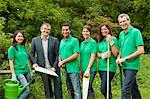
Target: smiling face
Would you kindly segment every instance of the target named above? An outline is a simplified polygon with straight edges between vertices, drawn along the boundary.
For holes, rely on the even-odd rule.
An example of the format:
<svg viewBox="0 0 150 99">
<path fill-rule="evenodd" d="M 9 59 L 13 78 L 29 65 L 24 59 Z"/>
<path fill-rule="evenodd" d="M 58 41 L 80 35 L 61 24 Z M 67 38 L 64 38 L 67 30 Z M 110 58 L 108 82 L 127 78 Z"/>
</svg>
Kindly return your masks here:
<svg viewBox="0 0 150 99">
<path fill-rule="evenodd" d="M 83 28 L 82 34 L 84 38 L 84 39 L 88 39 L 90 36 L 90 32 L 87 28 Z"/>
<path fill-rule="evenodd" d="M 68 38 L 70 35 L 70 31 L 69 26 L 62 26 L 62 34 L 64 38 Z"/>
<path fill-rule="evenodd" d="M 23 33 L 18 32 L 15 38 L 15 40 L 17 44 L 21 44 L 24 40 L 24 38 L 22 34 Z"/>
<path fill-rule="evenodd" d="M 108 33 L 109 35 L 109 31 L 110 32 L 108 28 L 104 25 L 105 26 L 102 26 L 100 30 L 102 35 L 102 36 L 106 37 L 107 35 Z"/>
<path fill-rule="evenodd" d="M 130 20 L 129 18 L 128 20 L 126 16 L 121 16 L 123 17 L 119 17 L 118 20 L 120 27 L 124 30 L 128 30 L 130 26 Z"/>
<path fill-rule="evenodd" d="M 41 29 L 41 33 L 43 36 L 48 37 L 48 36 L 50 33 L 50 25 L 42 25 Z"/>
</svg>

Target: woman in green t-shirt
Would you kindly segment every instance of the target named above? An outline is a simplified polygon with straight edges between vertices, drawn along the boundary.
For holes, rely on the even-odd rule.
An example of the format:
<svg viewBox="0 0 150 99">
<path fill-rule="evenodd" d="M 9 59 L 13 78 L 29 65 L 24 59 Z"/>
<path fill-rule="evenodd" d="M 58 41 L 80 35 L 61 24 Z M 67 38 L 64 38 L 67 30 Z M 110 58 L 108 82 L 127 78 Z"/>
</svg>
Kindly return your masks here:
<svg viewBox="0 0 150 99">
<path fill-rule="evenodd" d="M 88 96 L 91 97 L 89 96 L 94 96 L 94 91 L 92 85 L 93 82 L 96 74 L 96 61 L 95 59 L 97 51 L 97 44 L 95 40 L 90 37 L 91 27 L 87 25 L 86 25 L 83 27 L 82 34 L 84 38 L 84 40 L 85 41 L 81 42 L 80 49 L 80 65 L 82 70 L 83 76 L 90 77 L 89 83 Z"/>
<path fill-rule="evenodd" d="M 115 62 L 117 54 L 118 54 L 118 39 L 117 41 L 116 37 L 112 36 L 114 34 L 111 31 L 110 27 L 106 24 L 104 24 L 100 26 L 99 36 L 100 35 L 98 46 L 98 51 L 97 55 L 99 59 L 98 66 L 98 71 L 100 75 L 101 80 L 102 80 L 100 89 L 102 93 L 105 98 L 106 99 L 107 91 L 107 58 L 109 58 L 109 99 L 112 99 L 111 84 L 111 82 L 115 74 L 116 70 L 116 62 Z"/>
<path fill-rule="evenodd" d="M 8 52 L 8 56 L 10 67 L 10 68 L 12 75 L 12 80 L 18 80 L 22 86 L 23 86 L 31 80 L 30 69 L 28 63 L 28 54 L 25 47 L 25 38 L 23 34 L 23 32 L 18 30 L 18 31 L 15 32 L 13 38 L 13 45 L 9 47 Z M 29 86 L 26 87 L 26 88 L 19 97 L 19 99 L 27 99 L 27 97 L 29 93 Z"/>
</svg>

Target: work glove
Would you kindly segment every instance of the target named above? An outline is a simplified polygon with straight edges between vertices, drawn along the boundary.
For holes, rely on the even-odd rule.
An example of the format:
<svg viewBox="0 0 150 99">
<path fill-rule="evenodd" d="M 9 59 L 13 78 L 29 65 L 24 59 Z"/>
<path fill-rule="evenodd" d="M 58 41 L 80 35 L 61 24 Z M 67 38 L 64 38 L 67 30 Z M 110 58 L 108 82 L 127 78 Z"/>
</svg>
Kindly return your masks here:
<svg viewBox="0 0 150 99">
<path fill-rule="evenodd" d="M 113 42 L 112 37 L 109 33 L 106 37 L 106 41 L 112 46 L 114 45 L 114 40 Z"/>
<path fill-rule="evenodd" d="M 111 54 L 111 52 L 109 51 L 102 53 L 101 56 L 102 59 L 109 58 Z"/>
<path fill-rule="evenodd" d="M 30 75 L 32 79 L 33 76 L 33 72 L 34 71 L 30 70 Z"/>
<path fill-rule="evenodd" d="M 12 81 L 17 80 L 16 74 L 14 74 L 16 73 L 12 74 L 12 76 L 11 80 L 14 80 Z"/>
</svg>

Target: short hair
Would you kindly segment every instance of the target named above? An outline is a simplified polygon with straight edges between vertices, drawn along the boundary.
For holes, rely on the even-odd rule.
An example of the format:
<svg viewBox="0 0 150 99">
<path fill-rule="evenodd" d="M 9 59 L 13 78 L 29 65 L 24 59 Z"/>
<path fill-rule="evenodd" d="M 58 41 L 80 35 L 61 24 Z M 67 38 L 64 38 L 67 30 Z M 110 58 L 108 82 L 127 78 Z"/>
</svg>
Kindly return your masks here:
<svg viewBox="0 0 150 99">
<path fill-rule="evenodd" d="M 89 25 L 85 25 L 84 24 L 83 29 L 86 28 L 91 34 L 91 27 Z"/>
<path fill-rule="evenodd" d="M 118 22 L 120 17 L 121 18 L 125 16 L 127 19 L 128 20 L 130 20 L 130 18 L 128 14 L 123 13 L 119 15 L 118 18 Z"/>
<path fill-rule="evenodd" d="M 43 23 L 40 28 L 40 31 L 43 27 L 43 26 L 47 25 L 45 26 L 50 27 L 51 30 L 51 25 L 48 23 Z"/>
<path fill-rule="evenodd" d="M 68 26 L 70 30 L 70 24 L 68 23 L 64 23 L 60 26 Z"/>
</svg>

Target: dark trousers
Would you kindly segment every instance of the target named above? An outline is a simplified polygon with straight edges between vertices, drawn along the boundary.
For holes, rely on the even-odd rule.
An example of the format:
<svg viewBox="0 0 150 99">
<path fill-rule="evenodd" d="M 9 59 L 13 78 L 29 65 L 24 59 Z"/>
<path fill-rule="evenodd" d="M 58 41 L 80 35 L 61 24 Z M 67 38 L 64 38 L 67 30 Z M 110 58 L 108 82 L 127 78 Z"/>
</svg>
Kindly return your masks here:
<svg viewBox="0 0 150 99">
<path fill-rule="evenodd" d="M 123 69 L 125 78 L 123 83 L 122 94 L 122 96 L 123 94 L 122 99 L 131 99 L 131 95 L 132 95 L 132 99 L 141 99 L 140 90 L 139 92 L 138 86 L 136 80 L 136 75 L 138 71 L 137 70 L 133 70 L 125 69 L 124 70 Z"/>
<path fill-rule="evenodd" d="M 42 75 L 42 79 L 44 86 L 45 95 L 45 99 L 49 99 L 54 98 L 55 95 L 55 99 L 62 99 L 62 86 L 61 77 L 60 76 L 58 77 L 51 76 L 43 73 Z M 53 92 L 51 82 L 52 78 L 54 81 L 54 94 Z"/>
<path fill-rule="evenodd" d="M 101 92 L 105 98 L 106 99 L 107 97 L 107 71 L 99 71 L 100 77 L 102 81 L 101 83 L 100 90 Z M 115 74 L 115 72 L 109 72 L 109 99 L 112 99 L 112 95 L 111 86 L 111 82 Z"/>
</svg>

